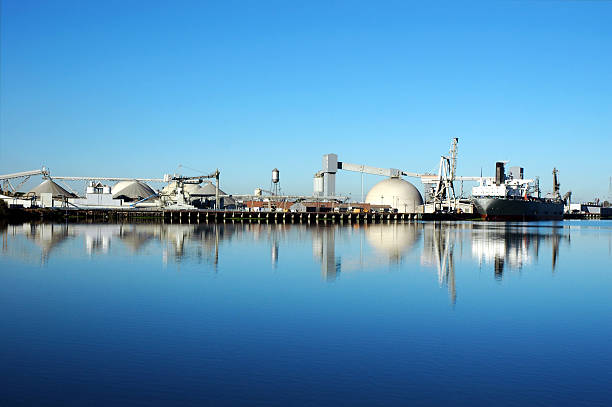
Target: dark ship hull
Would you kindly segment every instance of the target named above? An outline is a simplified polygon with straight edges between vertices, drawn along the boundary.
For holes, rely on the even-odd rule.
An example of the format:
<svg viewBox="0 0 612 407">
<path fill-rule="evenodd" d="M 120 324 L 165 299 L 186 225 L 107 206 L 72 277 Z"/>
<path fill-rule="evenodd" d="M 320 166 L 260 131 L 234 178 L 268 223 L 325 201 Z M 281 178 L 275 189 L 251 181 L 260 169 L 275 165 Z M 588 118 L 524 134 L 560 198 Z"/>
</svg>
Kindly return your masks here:
<svg viewBox="0 0 612 407">
<path fill-rule="evenodd" d="M 527 221 L 550 220 L 563 220 L 564 203 L 562 202 L 540 199 L 531 199 L 527 200 L 519 199 L 495 198 L 474 198 L 473 201 L 475 207 L 475 211 L 485 220 L 501 221 Z"/>
</svg>

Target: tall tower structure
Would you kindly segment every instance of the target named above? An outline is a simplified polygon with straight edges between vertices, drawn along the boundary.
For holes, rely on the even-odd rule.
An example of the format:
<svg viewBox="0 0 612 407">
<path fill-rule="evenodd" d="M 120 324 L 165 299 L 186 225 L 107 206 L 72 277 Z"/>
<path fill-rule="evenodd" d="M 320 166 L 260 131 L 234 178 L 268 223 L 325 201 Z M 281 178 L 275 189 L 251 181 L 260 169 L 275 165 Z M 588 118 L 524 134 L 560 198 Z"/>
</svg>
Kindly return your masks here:
<svg viewBox="0 0 612 407">
<path fill-rule="evenodd" d="M 271 185 L 271 189 L 272 195 L 276 196 L 280 195 L 280 179 L 279 170 L 275 167 L 272 171 Z"/>
</svg>

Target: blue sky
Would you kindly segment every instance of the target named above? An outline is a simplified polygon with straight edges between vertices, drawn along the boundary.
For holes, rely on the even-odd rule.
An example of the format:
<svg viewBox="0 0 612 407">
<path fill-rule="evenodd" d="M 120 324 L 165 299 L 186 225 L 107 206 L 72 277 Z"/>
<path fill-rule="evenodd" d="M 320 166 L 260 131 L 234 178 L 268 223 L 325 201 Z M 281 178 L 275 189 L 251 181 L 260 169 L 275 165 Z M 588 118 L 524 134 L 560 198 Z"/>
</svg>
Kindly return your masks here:
<svg viewBox="0 0 612 407">
<path fill-rule="evenodd" d="M 94 1 L 3 1 L 1 11 L 0 90 L 0 173 L 49 167 L 54 175 L 156 177 L 178 171 L 179 164 L 207 172 L 220 168 L 222 188 L 231 193 L 248 193 L 258 186 L 269 187 L 272 168 L 279 167 L 283 192 L 311 194 L 313 173 L 320 169 L 322 153 L 336 152 L 343 161 L 415 171 L 434 170 L 453 137 L 459 137 L 459 175 L 492 175 L 496 159 L 524 166 L 528 177 L 540 175 L 544 190 L 551 190 L 551 168 L 558 167 L 563 191 L 570 189 L 581 200 L 607 196 L 612 167 L 612 1 L 455 1 L 451 2 L 225 1 L 216 2 Z M 343 173 L 338 176 L 337 192 L 360 196 L 360 175 Z M 371 175 L 366 181 L 368 188 L 379 180 Z"/>
</svg>

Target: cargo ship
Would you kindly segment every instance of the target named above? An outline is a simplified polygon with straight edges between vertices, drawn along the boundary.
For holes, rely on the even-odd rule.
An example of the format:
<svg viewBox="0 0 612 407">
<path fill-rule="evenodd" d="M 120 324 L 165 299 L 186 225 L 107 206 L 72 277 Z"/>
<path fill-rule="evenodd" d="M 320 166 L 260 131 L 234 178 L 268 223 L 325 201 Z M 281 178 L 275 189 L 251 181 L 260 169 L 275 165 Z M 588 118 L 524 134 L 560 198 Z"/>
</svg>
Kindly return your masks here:
<svg viewBox="0 0 612 407">
<path fill-rule="evenodd" d="M 511 167 L 508 175 L 505 174 L 505 162 L 496 162 L 496 177 L 481 177 L 479 185 L 472 188 L 472 200 L 475 210 L 483 220 L 502 221 L 522 221 L 559 220 L 563 219 L 564 204 L 560 196 L 556 169 L 553 170 L 553 193 L 551 198 L 540 198 L 539 181 L 531 179 L 523 179 L 524 169 L 520 167 Z"/>
</svg>

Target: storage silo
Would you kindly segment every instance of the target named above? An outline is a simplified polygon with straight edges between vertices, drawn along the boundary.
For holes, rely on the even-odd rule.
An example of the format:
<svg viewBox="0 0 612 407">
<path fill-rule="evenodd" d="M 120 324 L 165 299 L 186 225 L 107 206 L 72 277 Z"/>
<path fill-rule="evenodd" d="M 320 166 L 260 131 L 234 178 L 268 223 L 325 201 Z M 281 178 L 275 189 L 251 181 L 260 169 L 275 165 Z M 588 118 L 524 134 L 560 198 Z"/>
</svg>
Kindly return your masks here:
<svg viewBox="0 0 612 407">
<path fill-rule="evenodd" d="M 388 178 L 378 183 L 370 189 L 365 199 L 366 203 L 373 205 L 387 205 L 401 213 L 416 213 L 419 205 L 423 205 L 423 200 L 421 195 L 417 188 L 409 182 L 400 178 Z"/>
<path fill-rule="evenodd" d="M 315 174 L 314 178 L 313 179 L 313 190 L 314 196 L 322 196 L 324 192 L 324 178 L 323 174 Z"/>
</svg>

